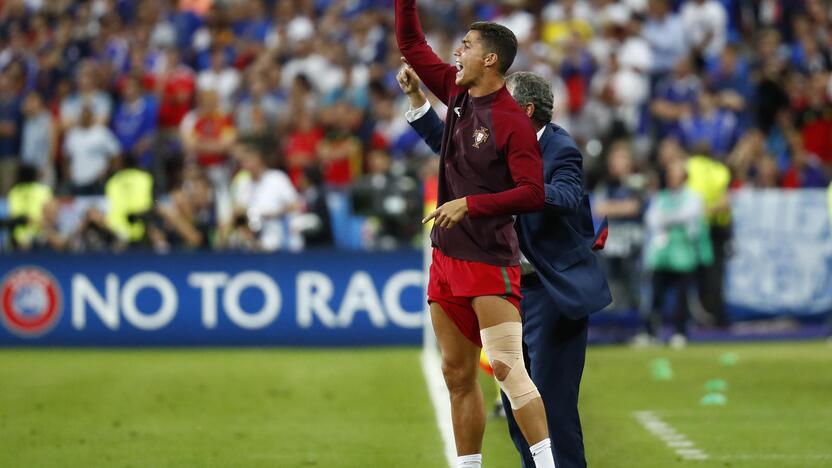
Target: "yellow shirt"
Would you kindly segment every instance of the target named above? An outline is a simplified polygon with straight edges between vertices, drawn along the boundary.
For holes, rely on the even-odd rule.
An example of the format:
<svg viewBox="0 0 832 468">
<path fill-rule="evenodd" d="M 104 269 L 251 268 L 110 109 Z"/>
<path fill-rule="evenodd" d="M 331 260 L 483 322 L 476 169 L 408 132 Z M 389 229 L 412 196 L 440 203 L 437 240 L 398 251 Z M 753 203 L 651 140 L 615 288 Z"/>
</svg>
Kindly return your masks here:
<svg viewBox="0 0 832 468">
<path fill-rule="evenodd" d="M 8 195 L 9 213 L 12 218 L 23 216 L 28 217 L 28 223 L 16 227 L 13 234 L 16 243 L 23 245 L 29 245 L 38 234 L 40 230 L 40 224 L 43 218 L 43 211 L 44 205 L 53 199 L 53 194 L 51 188 L 47 185 L 35 182 L 14 185 Z"/>
<path fill-rule="evenodd" d="M 548 22 L 543 25 L 542 34 L 542 38 L 547 44 L 554 45 L 562 43 L 576 35 L 583 41 L 588 41 L 592 36 L 592 27 L 588 22 L 577 19 L 566 20 L 554 22 Z"/>
<path fill-rule="evenodd" d="M 109 206 L 107 218 L 109 227 L 120 237 L 132 242 L 141 240 L 145 233 L 145 226 L 143 222 L 130 223 L 129 218 L 130 214 L 137 215 L 149 212 L 153 206 L 153 179 L 151 175 L 141 170 L 132 168 L 122 170 L 113 175 L 108 181 L 105 187 L 105 193 Z"/>
<path fill-rule="evenodd" d="M 687 166 L 687 186 L 702 197 L 706 212 L 720 203 L 727 194 L 731 178 L 730 170 L 724 164 L 704 156 L 693 156 L 688 159 Z M 727 226 L 730 222 L 730 212 L 719 212 L 721 213 L 707 215 L 708 223 L 712 225 Z"/>
</svg>

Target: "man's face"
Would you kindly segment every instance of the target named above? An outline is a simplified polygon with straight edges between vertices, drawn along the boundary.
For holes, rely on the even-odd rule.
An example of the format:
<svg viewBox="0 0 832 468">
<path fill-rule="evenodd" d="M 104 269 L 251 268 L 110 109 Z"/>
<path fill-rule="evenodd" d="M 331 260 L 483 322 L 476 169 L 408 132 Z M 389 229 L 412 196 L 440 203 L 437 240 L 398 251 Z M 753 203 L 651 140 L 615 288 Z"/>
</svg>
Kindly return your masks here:
<svg viewBox="0 0 832 468">
<path fill-rule="evenodd" d="M 456 59 L 455 63 L 458 70 L 456 77 L 456 85 L 464 87 L 470 87 L 476 83 L 484 73 L 486 66 L 486 56 L 491 55 L 484 51 L 479 31 L 470 30 L 463 39 L 461 45 L 455 50 L 454 55 Z"/>
</svg>

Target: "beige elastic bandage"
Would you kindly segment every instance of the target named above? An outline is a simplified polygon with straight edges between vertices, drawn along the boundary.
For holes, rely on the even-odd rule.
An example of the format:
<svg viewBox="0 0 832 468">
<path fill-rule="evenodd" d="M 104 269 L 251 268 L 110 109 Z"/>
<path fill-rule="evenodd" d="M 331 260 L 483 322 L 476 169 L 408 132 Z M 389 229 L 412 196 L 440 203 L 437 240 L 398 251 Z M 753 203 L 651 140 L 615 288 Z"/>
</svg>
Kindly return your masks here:
<svg viewBox="0 0 832 468">
<path fill-rule="evenodd" d="M 534 399 L 540 397 L 538 390 L 528 374 L 523 361 L 522 346 L 522 326 L 520 322 L 507 322 L 480 330 L 482 344 L 492 368 L 496 367 L 494 362 L 500 362 L 510 370 L 502 381 L 498 380 L 500 386 L 507 396 L 513 410 L 518 410 Z"/>
</svg>

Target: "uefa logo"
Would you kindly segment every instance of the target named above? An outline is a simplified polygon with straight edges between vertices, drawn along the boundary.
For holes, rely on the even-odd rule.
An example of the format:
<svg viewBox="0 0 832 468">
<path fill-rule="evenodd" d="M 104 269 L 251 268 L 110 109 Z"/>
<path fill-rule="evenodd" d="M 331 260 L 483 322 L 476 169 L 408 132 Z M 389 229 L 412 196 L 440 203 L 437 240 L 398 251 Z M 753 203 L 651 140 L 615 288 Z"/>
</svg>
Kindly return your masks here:
<svg viewBox="0 0 832 468">
<path fill-rule="evenodd" d="M 29 266 L 17 268 L 6 275 L 0 283 L 0 309 L 2 309 L 2 321 L 6 329 L 18 336 L 26 338 L 41 336 L 49 331 L 58 323 L 62 310 L 62 302 L 61 291 L 56 280 L 47 272 L 40 268 Z"/>
</svg>

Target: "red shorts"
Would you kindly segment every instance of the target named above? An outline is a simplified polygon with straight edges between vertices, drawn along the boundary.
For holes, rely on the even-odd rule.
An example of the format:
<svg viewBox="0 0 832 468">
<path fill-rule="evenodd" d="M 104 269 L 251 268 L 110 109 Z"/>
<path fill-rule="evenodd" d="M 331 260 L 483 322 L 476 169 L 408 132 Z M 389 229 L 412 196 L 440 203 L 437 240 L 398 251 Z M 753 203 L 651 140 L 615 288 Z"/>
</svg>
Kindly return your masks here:
<svg viewBox="0 0 832 468">
<path fill-rule="evenodd" d="M 512 303 L 519 312 L 521 299 L 520 288 L 520 266 L 502 267 L 483 263 L 462 260 L 446 256 L 434 247 L 428 287 L 428 301 L 438 303 L 466 338 L 481 347 L 480 329 L 477 317 L 471 303 L 473 298 L 483 296 L 500 296 Z"/>
</svg>

